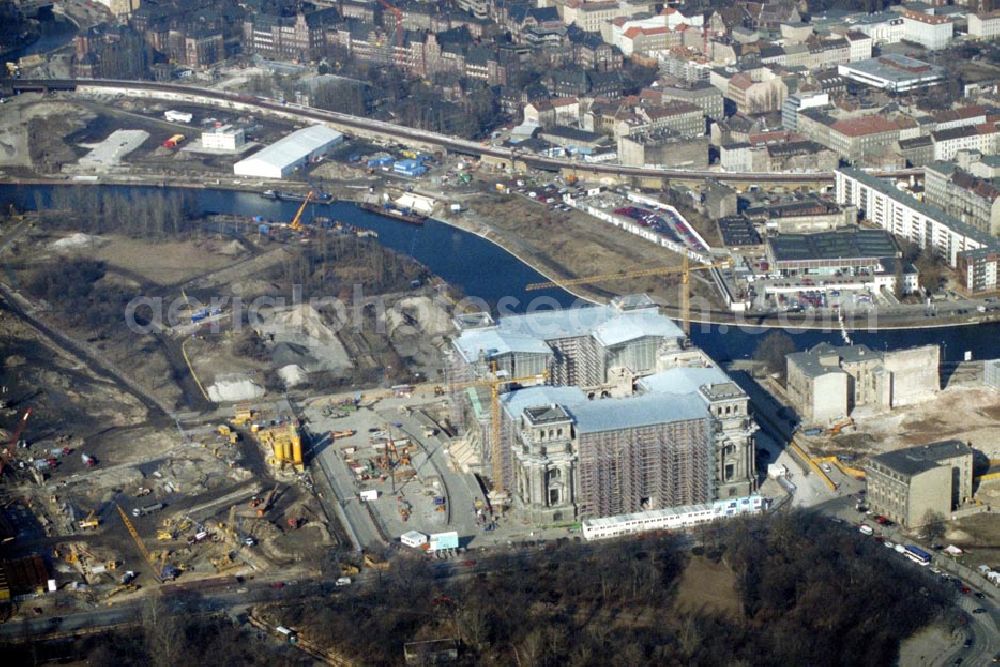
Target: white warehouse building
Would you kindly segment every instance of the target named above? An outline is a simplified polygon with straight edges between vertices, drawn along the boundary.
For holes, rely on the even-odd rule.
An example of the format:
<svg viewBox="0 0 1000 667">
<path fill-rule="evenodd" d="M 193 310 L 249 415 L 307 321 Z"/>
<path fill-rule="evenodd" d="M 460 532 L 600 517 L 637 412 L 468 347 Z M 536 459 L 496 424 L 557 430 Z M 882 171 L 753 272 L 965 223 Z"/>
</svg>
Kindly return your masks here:
<svg viewBox="0 0 1000 667">
<path fill-rule="evenodd" d="M 234 174 L 240 176 L 271 178 L 284 178 L 312 159 L 325 155 L 335 146 L 344 140 L 343 134 L 322 125 L 314 125 L 296 131 L 272 145 L 266 147 L 250 157 L 235 163 Z"/>
</svg>

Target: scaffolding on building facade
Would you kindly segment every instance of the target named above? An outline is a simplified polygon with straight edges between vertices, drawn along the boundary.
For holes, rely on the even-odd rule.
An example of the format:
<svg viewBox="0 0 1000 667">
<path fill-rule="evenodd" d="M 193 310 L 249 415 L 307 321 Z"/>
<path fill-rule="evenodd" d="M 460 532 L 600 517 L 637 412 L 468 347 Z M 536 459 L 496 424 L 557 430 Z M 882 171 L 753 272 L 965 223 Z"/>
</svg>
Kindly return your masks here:
<svg viewBox="0 0 1000 667">
<path fill-rule="evenodd" d="M 714 468 L 713 428 L 709 418 L 675 421 L 628 429 L 578 434 L 579 468 L 579 504 L 581 517 L 604 517 L 664 507 L 703 503 L 711 499 Z"/>
</svg>

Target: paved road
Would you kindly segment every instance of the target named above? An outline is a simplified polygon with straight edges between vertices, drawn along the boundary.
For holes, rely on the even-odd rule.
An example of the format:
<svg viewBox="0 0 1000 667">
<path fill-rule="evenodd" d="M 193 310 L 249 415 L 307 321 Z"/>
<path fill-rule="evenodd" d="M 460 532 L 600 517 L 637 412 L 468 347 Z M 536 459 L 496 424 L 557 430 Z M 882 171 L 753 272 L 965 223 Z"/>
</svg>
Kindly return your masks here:
<svg viewBox="0 0 1000 667">
<path fill-rule="evenodd" d="M 325 476 L 334 497 L 329 500 L 341 520 L 347 524 L 346 528 L 350 534 L 357 550 L 376 548 L 385 545 L 384 541 L 363 503 L 359 500 L 355 486 L 353 473 L 349 470 L 343 460 L 337 456 L 334 448 L 321 441 L 319 453 L 315 455 L 315 460 Z"/>
</svg>

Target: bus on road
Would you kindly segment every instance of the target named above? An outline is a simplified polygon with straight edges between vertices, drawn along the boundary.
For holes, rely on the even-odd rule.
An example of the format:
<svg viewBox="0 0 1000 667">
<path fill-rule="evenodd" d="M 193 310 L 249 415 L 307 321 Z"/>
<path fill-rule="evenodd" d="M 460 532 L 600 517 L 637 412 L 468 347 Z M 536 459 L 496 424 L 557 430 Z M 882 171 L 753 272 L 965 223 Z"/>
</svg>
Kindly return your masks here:
<svg viewBox="0 0 1000 667">
<path fill-rule="evenodd" d="M 907 545 L 905 548 L 904 555 L 919 565 L 924 566 L 929 566 L 931 562 L 931 555 L 927 552 L 913 545 Z"/>
</svg>

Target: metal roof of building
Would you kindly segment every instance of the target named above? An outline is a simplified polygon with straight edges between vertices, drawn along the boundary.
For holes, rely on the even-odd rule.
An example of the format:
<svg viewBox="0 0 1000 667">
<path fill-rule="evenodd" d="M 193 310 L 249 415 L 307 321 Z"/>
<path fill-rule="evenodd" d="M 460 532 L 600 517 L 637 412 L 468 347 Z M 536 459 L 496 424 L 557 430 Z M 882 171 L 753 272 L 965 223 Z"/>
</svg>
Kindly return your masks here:
<svg viewBox="0 0 1000 667">
<path fill-rule="evenodd" d="M 246 163 L 260 162 L 279 167 L 283 167 L 293 164 L 307 156 L 315 150 L 333 142 L 338 142 L 343 138 L 343 134 L 323 125 L 313 125 L 294 132 L 275 143 L 268 146 L 237 164 Z"/>
<path fill-rule="evenodd" d="M 855 229 L 857 230 L 827 232 L 808 234 L 781 234 L 767 238 L 767 242 L 771 249 L 775 260 L 779 262 L 790 262 L 824 260 L 878 259 L 897 256 L 899 250 L 890 233 L 880 230 Z"/>
<path fill-rule="evenodd" d="M 895 83 L 899 83 L 926 78 L 930 76 L 943 78 L 946 73 L 945 68 L 900 54 L 889 53 L 875 57 L 853 62 L 839 66 L 846 70 L 859 72 Z"/>
<path fill-rule="evenodd" d="M 632 429 L 673 422 L 709 418 L 704 402 L 693 394 L 667 396 L 663 394 L 648 394 L 619 399 L 601 399 L 567 407 L 574 419 L 577 432 L 582 434 Z"/>
<path fill-rule="evenodd" d="M 513 417 L 519 417 L 526 408 L 550 405 L 560 405 L 567 408 L 583 403 L 588 400 L 582 389 L 575 386 L 560 386 L 540 385 L 532 387 L 528 387 L 505 393 L 500 396 L 500 401 L 505 411 Z"/>
<path fill-rule="evenodd" d="M 641 308 L 623 312 L 617 307 L 599 306 L 535 312 L 504 317 L 499 324 L 499 329 L 504 332 L 536 337 L 547 341 L 591 335 L 603 335 L 601 342 L 607 345 L 614 344 L 644 336 L 662 336 L 684 338 L 684 333 L 674 322 L 653 308 Z"/>
<path fill-rule="evenodd" d="M 544 341 L 536 337 L 518 333 L 502 332 L 494 327 L 483 329 L 474 329 L 463 332 L 456 340 L 456 346 L 460 353 L 467 362 L 474 362 L 483 354 L 488 358 L 511 353 L 551 355 L 552 351 Z"/>
<path fill-rule="evenodd" d="M 644 391 L 651 393 L 659 393 L 682 394 L 697 392 L 702 385 L 726 383 L 731 381 L 727 374 L 717 367 L 678 367 L 650 375 L 640 379 L 639 384 Z"/>
<path fill-rule="evenodd" d="M 669 338 L 684 338 L 684 333 L 673 321 L 653 310 L 644 309 L 622 313 L 598 326 L 593 332 L 596 339 L 603 345 L 607 347 L 650 336 Z"/>
</svg>

